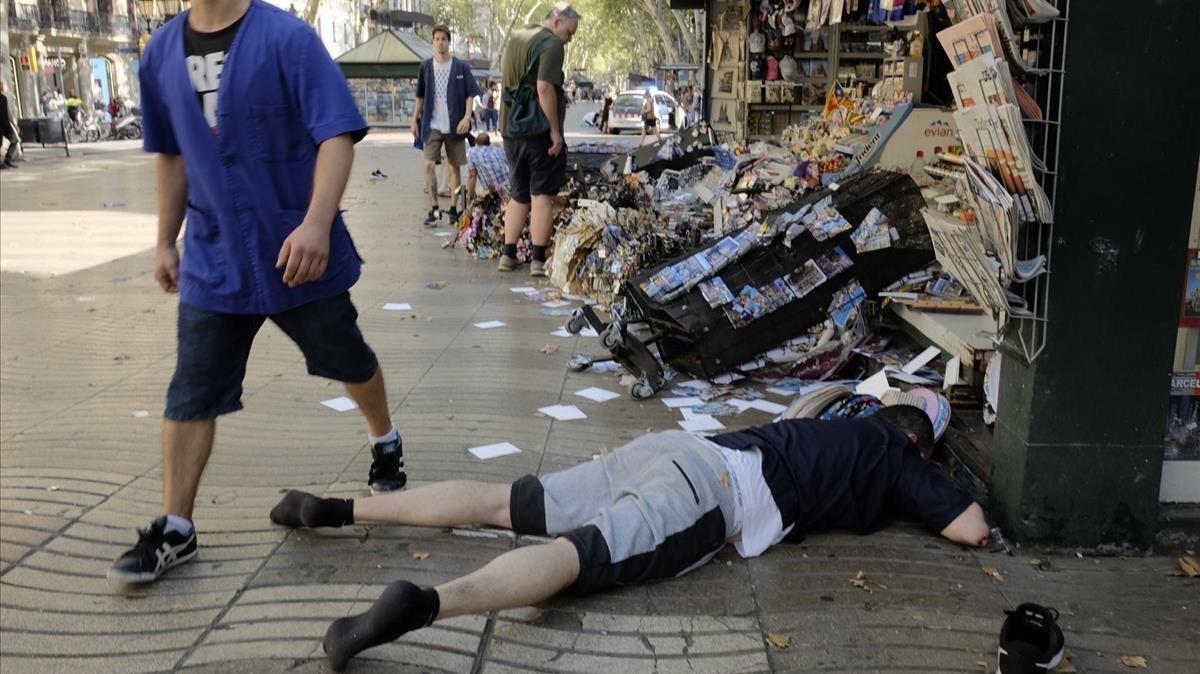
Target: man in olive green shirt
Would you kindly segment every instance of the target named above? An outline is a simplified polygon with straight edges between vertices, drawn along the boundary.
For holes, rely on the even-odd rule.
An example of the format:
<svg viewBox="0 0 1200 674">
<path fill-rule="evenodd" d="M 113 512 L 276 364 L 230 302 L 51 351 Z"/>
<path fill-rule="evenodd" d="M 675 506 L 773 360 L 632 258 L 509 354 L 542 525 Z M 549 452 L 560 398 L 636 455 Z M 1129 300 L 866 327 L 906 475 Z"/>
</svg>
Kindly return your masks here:
<svg viewBox="0 0 1200 674">
<path fill-rule="evenodd" d="M 559 3 L 547 15 L 542 25 L 514 31 L 502 57 L 501 66 L 504 90 L 516 89 L 529 66 L 534 48 L 544 43 L 529 82 L 536 90 L 539 104 L 549 123 L 549 132 L 531 136 L 511 136 L 508 132 L 508 103 L 502 99 L 500 114 L 500 129 L 509 163 L 511 195 L 505 214 L 505 242 L 498 269 L 511 272 L 518 266 L 516 247 L 528 216 L 530 220 L 532 245 L 531 276 L 545 276 L 545 255 L 553 227 L 552 202 L 566 180 L 566 154 L 563 134 L 566 106 L 563 66 L 565 45 L 570 42 L 582 16 L 569 4 Z"/>
</svg>

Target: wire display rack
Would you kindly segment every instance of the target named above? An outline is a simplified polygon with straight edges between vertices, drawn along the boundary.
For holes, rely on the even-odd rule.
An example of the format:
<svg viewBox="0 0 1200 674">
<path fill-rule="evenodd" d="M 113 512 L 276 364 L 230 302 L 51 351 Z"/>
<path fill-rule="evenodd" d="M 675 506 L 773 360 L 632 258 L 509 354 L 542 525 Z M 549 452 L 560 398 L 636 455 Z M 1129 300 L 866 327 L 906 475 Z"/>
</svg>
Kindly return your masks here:
<svg viewBox="0 0 1200 674">
<path fill-rule="evenodd" d="M 1059 11 L 1058 17 L 1044 24 L 1025 26 L 1022 33 L 1022 41 L 1027 51 L 1037 55 L 1031 60 L 1035 71 L 1025 76 L 1026 89 L 1043 110 L 1043 120 L 1024 119 L 1030 146 L 1037 157 L 1034 173 L 1053 207 L 1056 201 L 1068 24 L 1068 0 L 1049 0 Z M 1025 283 L 1011 288 L 1025 299 L 1027 313 L 1014 315 L 1009 323 L 1005 341 L 1022 357 L 1026 364 L 1031 364 L 1046 348 L 1049 317 L 1049 290 L 1052 274 L 1053 222 L 1024 224 L 1019 240 L 1019 258 L 1030 259 L 1043 254 L 1046 258 L 1046 271 Z"/>
</svg>

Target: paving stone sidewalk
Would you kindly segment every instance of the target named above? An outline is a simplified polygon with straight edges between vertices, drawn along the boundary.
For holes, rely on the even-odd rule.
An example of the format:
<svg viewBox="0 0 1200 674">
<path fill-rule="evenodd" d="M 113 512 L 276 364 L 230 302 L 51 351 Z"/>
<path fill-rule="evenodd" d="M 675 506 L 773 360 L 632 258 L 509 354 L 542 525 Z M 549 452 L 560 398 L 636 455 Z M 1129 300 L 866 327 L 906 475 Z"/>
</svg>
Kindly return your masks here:
<svg viewBox="0 0 1200 674">
<path fill-rule="evenodd" d="M 271 526 L 265 515 L 284 489 L 294 487 L 347 497 L 363 495 L 370 458 L 358 413 L 336 413 L 319 403 L 342 394 L 338 386 L 306 375 L 300 352 L 270 323 L 259 335 L 246 379 L 243 411 L 223 419 L 195 512 L 202 546 L 199 558 L 150 587 L 123 590 L 104 579 L 106 569 L 160 504 L 160 412 L 174 360 L 175 299 L 160 292 L 152 279 L 152 161 L 134 152 L 115 152 L 80 160 L 38 161 L 0 177 L 0 345 L 0 671 L 17 672 L 323 672 L 319 641 L 331 619 L 364 609 L 391 579 L 435 584 L 474 568 L 524 540 L 488 532 L 357 526 L 329 532 L 287 531 Z M 1153 672 L 1195 672 L 1200 659 L 1200 583 L 1171 575 L 1174 557 L 1088 558 L 1023 551 L 1010 558 L 958 548 L 911 524 L 871 536 L 821 535 L 746 561 L 727 548 L 713 563 L 682 579 L 586 597 L 561 597 L 538 607 L 446 621 L 365 653 L 351 665 L 354 672 L 599 672 L 914 671 L 979 672 L 993 659 L 1003 609 L 1029 599 L 1058 607 L 1078 672 L 1124 672 L 1119 655 L 1145 655 Z M 656 400 L 633 402 L 611 375 L 567 372 L 571 353 L 599 351 L 596 339 L 551 337 L 561 321 L 509 287 L 531 285 L 525 273 L 502 275 L 421 227 L 420 166 L 404 134 L 380 134 L 362 144 L 343 207 L 366 265 L 353 294 L 364 332 L 383 363 L 394 418 L 404 434 L 408 468 L 415 483 L 453 478 L 505 481 L 564 468 L 652 429 L 674 428 L 678 415 Z M 466 448 L 501 441 L 516 443 L 523 453 L 488 461 L 473 459 Z M 535 414 L 536 408 L 561 402 L 580 406 L 589 419 L 562 423 Z M 622 398 L 599 404 L 572 395 L 593 384 L 623 393 Z M 860 569 L 875 583 L 870 593 L 848 584 Z M 411 302 L 413 312 L 382 311 L 386 302 Z M 737 423 L 764 423 L 769 416 L 750 410 Z M 508 327 L 479 331 L 474 322 L 502 320 Z M 96 245 L 112 246 L 110 258 L 90 260 Z M 786 650 L 770 645 L 771 633 L 791 638 Z M 1050 562 L 1050 571 L 1029 565 L 1033 556 Z M 39 262 L 37 275 L 14 271 Z M 376 167 L 391 178 L 369 180 Z M 1002 580 L 981 571 L 994 566 Z"/>
</svg>

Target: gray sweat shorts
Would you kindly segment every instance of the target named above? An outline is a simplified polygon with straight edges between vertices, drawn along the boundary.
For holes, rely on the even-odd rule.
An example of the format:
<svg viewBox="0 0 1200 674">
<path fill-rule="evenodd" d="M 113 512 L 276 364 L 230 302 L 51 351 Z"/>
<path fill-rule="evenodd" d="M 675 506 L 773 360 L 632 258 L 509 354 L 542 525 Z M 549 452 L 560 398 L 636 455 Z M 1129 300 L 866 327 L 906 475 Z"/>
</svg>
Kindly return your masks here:
<svg viewBox="0 0 1200 674">
<path fill-rule="evenodd" d="M 592 461 L 539 478 L 528 474 L 513 483 L 509 504 L 513 531 L 524 534 L 561 536 L 573 542 L 579 554 L 580 574 L 570 590 L 583 593 L 602 590 L 620 584 L 633 584 L 678 576 L 708 562 L 729 540 L 735 520 L 733 492 L 724 462 L 712 448 L 685 431 L 670 431 L 643 436 Z"/>
</svg>

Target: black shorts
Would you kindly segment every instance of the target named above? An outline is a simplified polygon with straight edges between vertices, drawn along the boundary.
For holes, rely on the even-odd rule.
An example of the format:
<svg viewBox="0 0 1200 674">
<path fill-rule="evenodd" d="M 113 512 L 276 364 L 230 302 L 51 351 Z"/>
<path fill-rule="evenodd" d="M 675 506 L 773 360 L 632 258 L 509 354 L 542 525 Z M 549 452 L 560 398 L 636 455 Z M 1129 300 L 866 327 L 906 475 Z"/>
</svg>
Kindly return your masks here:
<svg viewBox="0 0 1200 674">
<path fill-rule="evenodd" d="M 652 131 L 656 129 L 658 125 L 657 119 L 644 118 L 644 129 L 647 131 Z"/>
<path fill-rule="evenodd" d="M 376 356 L 365 342 L 357 324 L 357 312 L 347 291 L 336 296 L 319 300 L 273 315 L 248 315 L 213 312 L 181 302 L 179 306 L 177 367 L 168 389 L 164 417 L 176 421 L 208 420 L 241 409 L 242 382 L 254 337 L 266 319 L 270 318 L 303 351 L 310 374 L 348 383 L 362 383 L 372 378 L 379 367 Z"/>
<path fill-rule="evenodd" d="M 504 137 L 504 146 L 510 169 L 511 198 L 519 204 L 529 204 L 532 196 L 555 196 L 566 182 L 567 153 L 565 147 L 556 157 L 549 156 L 548 151 L 552 145 L 549 132 L 543 135 L 524 137 Z"/>
</svg>

